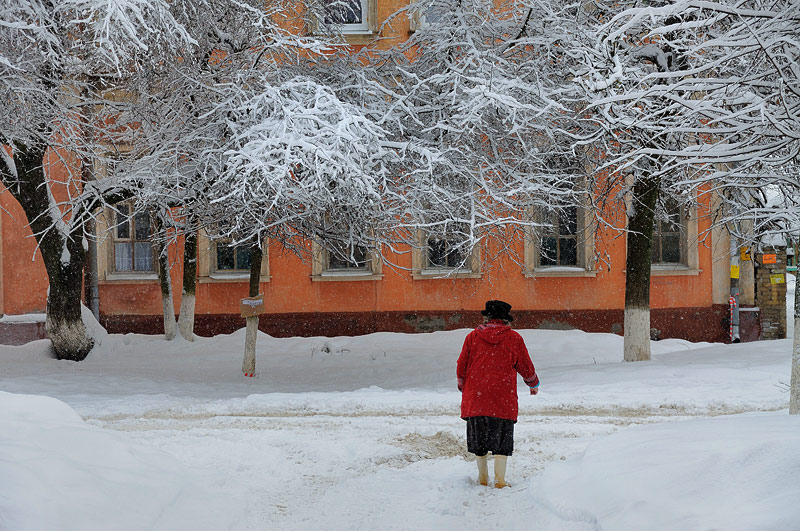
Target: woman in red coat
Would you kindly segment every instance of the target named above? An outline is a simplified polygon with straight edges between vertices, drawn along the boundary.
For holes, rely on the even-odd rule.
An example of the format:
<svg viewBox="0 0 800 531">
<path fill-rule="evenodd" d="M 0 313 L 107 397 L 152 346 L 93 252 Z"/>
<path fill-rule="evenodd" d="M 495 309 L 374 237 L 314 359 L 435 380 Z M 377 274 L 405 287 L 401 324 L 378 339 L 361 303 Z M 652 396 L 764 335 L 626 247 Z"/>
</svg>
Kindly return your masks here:
<svg viewBox="0 0 800 531">
<path fill-rule="evenodd" d="M 492 452 L 494 459 L 495 487 L 502 488 L 509 485 L 505 482 L 507 458 L 513 452 L 513 433 L 518 414 L 517 373 L 521 374 L 532 395 L 538 394 L 539 380 L 522 337 L 508 325 L 514 319 L 509 313 L 511 306 L 504 301 L 492 300 L 486 302 L 483 312 L 485 323 L 474 330 L 466 338 L 457 365 L 458 389 L 462 391 L 461 416 L 467 423 L 467 441 L 468 451 L 476 455 L 479 474 L 478 482 L 482 485 L 488 485 L 488 452 Z"/>
</svg>

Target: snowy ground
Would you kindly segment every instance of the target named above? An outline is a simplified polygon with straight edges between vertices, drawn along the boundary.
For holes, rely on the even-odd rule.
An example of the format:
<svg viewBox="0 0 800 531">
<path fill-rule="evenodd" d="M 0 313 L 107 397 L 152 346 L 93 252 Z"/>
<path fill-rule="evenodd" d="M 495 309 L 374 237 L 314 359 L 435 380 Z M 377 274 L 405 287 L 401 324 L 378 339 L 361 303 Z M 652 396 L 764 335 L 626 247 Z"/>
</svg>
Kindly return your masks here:
<svg viewBox="0 0 800 531">
<path fill-rule="evenodd" d="M 455 387 L 455 361 L 467 330 L 414 335 L 382 333 L 359 337 L 278 339 L 259 336 L 256 379 L 245 379 L 240 373 L 244 332 L 186 343 L 136 335 L 110 335 L 84 363 L 50 360 L 46 340 L 19 347 L 0 347 L 0 531 L 169 530 L 446 529 L 629 530 L 800 530 L 800 460 L 800 418 L 787 416 L 791 347 L 788 340 L 726 345 L 667 340 L 653 343 L 653 362 L 622 363 L 622 337 L 573 331 L 522 330 L 543 383 L 538 397 L 521 392 L 515 451 L 509 463 L 510 490 L 477 486 L 475 464 L 465 452 L 464 422 L 457 417 L 460 397 Z"/>
</svg>

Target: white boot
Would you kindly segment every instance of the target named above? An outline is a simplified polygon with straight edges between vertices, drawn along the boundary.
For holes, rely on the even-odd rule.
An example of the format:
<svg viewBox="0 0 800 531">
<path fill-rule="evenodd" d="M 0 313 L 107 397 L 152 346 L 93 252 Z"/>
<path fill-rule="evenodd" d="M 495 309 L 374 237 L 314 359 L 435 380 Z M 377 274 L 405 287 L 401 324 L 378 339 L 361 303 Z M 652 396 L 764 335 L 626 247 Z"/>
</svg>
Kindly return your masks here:
<svg viewBox="0 0 800 531">
<path fill-rule="evenodd" d="M 502 488 L 510 486 L 506 483 L 505 478 L 507 463 L 508 456 L 502 455 L 494 455 L 494 464 L 495 488 Z"/>
<path fill-rule="evenodd" d="M 487 486 L 488 484 L 488 454 L 483 456 L 477 456 L 476 459 L 478 470 L 478 482 L 480 485 Z"/>
</svg>

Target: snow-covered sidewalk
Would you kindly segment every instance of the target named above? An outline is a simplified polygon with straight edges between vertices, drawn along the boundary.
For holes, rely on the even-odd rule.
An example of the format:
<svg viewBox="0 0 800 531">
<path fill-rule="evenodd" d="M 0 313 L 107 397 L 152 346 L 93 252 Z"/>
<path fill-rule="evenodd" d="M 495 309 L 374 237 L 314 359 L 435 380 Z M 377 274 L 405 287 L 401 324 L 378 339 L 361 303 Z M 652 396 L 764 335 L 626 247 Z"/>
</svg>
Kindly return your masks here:
<svg viewBox="0 0 800 531">
<path fill-rule="evenodd" d="M 474 484 L 475 466 L 466 453 L 453 367 L 467 330 L 414 335 L 384 333 L 352 338 L 259 338 L 256 379 L 245 379 L 240 373 L 243 332 L 188 343 L 135 335 L 110 335 L 84 363 L 58 362 L 49 358 L 47 341 L 0 349 L 0 478 L 0 530 L 158 529 L 565 529 L 800 529 L 800 509 L 791 500 L 800 499 L 800 465 L 794 455 L 800 441 L 800 419 L 787 416 L 790 349 L 789 340 L 727 345 L 667 340 L 653 343 L 653 362 L 622 363 L 622 337 L 573 331 L 522 330 L 543 383 L 539 396 L 521 394 L 514 455 L 509 461 L 510 489 L 487 489 Z"/>
</svg>

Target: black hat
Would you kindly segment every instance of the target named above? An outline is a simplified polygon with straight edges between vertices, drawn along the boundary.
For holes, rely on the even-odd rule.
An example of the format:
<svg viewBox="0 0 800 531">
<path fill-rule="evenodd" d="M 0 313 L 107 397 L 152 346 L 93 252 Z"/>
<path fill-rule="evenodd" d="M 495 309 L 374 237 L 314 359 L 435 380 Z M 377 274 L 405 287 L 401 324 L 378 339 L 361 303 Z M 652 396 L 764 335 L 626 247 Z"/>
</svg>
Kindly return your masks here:
<svg viewBox="0 0 800 531">
<path fill-rule="evenodd" d="M 490 300 L 485 303 L 485 310 L 481 311 L 481 314 L 491 319 L 499 319 L 507 321 L 513 321 L 513 317 L 509 313 L 511 305 L 503 301 L 497 300 Z"/>
</svg>

